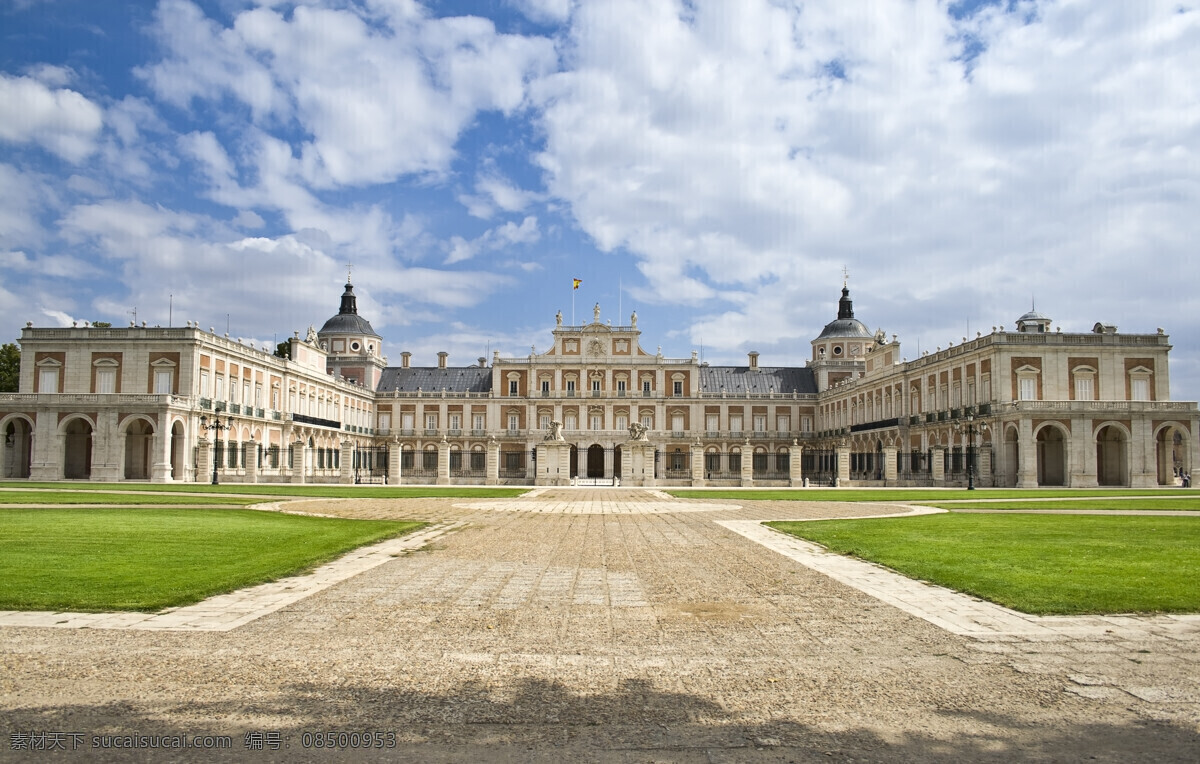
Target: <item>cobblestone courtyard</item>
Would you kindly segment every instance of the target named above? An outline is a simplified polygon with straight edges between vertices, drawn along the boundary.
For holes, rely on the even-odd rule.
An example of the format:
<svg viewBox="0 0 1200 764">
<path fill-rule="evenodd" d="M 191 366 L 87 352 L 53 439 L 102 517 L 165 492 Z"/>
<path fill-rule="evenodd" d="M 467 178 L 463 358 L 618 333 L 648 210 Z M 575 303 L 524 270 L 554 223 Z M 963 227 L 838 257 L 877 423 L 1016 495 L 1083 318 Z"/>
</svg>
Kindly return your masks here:
<svg viewBox="0 0 1200 764">
<path fill-rule="evenodd" d="M 783 555 L 719 523 L 894 513 L 895 505 L 677 500 L 650 491 L 541 491 L 518 500 L 315 500 L 288 504 L 289 509 L 352 517 L 415 519 L 457 524 L 419 550 L 404 551 L 354 576 L 229 630 L 184 632 L 152 629 L 0 626 L 0 757 L 21 761 L 55 756 L 11 750 L 11 735 L 19 731 L 231 735 L 232 752 L 172 751 L 171 760 L 391 759 L 427 761 L 1009 761 L 1197 761 L 1200 751 L 1200 623 L 1140 619 L 1060 621 L 1055 629 L 963 635 L 906 612 Z M 303 747 L 303 733 L 329 730 L 394 732 L 396 749 L 328 751 Z M 287 750 L 246 751 L 247 732 L 278 732 Z M 89 760 L 131 760 L 130 752 L 88 749 Z"/>
</svg>

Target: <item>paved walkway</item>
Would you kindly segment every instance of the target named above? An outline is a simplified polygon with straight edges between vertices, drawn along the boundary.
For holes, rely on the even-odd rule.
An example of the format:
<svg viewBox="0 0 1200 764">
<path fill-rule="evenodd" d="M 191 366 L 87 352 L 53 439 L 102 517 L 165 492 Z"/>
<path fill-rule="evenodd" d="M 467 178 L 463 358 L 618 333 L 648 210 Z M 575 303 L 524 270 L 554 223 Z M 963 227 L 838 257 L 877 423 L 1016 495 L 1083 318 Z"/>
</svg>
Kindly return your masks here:
<svg viewBox="0 0 1200 764">
<path fill-rule="evenodd" d="M 288 760 L 562 761 L 939 761 L 1036 759 L 1062 761 L 1194 761 L 1200 739 L 1200 629 L 1189 619 L 1113 619 L 1108 628 L 1056 626 L 1031 632 L 1001 624 L 967 633 L 891 603 L 864 583 L 851 585 L 744 535 L 760 520 L 882 515 L 904 510 L 890 505 L 739 501 L 679 501 L 649 491 L 548 490 L 524 501 L 387 500 L 305 501 L 287 507 L 329 515 L 418 519 L 460 526 L 413 549 L 226 630 L 0 627 L 0 758 L 27 759 L 11 746 L 33 734 L 81 732 L 89 760 L 128 761 L 131 752 L 98 748 L 93 734 L 230 735 L 228 758 Z M 383 749 L 318 748 L 306 731 L 380 731 Z M 190 749 L 143 759 L 213 760 L 213 752 Z"/>
</svg>

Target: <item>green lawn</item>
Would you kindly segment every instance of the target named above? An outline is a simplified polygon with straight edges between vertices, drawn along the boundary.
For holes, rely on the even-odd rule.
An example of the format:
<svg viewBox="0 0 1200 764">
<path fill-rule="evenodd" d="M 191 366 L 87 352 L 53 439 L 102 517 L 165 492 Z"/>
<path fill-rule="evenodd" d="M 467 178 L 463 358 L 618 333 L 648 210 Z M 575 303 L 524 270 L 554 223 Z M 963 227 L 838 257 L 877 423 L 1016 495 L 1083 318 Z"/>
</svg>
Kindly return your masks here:
<svg viewBox="0 0 1200 764">
<path fill-rule="evenodd" d="M 1012 499 L 1090 497 L 1150 496 L 1161 494 L 1165 496 L 1194 496 L 1200 498 L 1200 489 L 1161 488 L 1139 489 L 980 489 L 972 491 L 965 489 L 809 489 L 767 490 L 741 489 L 697 490 L 669 490 L 665 492 L 680 498 L 734 499 L 743 501 L 764 500 L 782 500 L 844 502 L 883 502 L 926 503 L 966 499 Z"/>
<path fill-rule="evenodd" d="M 52 509 L 0 509 L 0 610 L 151 611 L 193 603 L 210 596 L 294 574 L 330 560 L 354 548 L 423 527 L 424 523 L 333 519 L 239 509 L 177 509 L 58 508 Z"/>
<path fill-rule="evenodd" d="M 768 523 L 773 527 L 816 542 L 838 552 L 883 564 L 912 578 L 937 583 L 1020 611 L 1037 614 L 1200 612 L 1200 521 L 1186 517 L 1084 516 L 979 514 L 941 514 L 885 519 Z"/>
<path fill-rule="evenodd" d="M 109 505 L 129 506 L 134 505 L 198 505 L 202 506 L 225 505 L 243 506 L 262 502 L 262 497 L 197 496 L 184 494 L 165 495 L 143 492 L 126 494 L 97 491 L 77 491 L 61 490 L 60 486 L 58 490 L 24 490 L 0 491 L 0 504 Z"/>
<path fill-rule="evenodd" d="M 25 490 L 40 489 L 59 491 L 120 491 L 166 493 L 211 493 L 236 495 L 337 498 L 412 498 L 438 497 L 461 498 L 510 498 L 529 492 L 530 488 L 385 486 L 286 484 L 223 484 L 215 486 L 205 483 L 177 483 L 161 484 L 139 483 L 97 483 L 82 481 L 32 483 L 10 481 L 0 483 L 0 488 Z M 155 502 L 163 503 L 161 498 Z"/>
<path fill-rule="evenodd" d="M 1200 510 L 1200 497 L 1181 496 L 1177 498 L 1126 498 L 1118 497 L 1103 499 L 1087 499 L 1067 501 L 1049 500 L 1010 501 L 976 503 L 966 502 L 921 502 L 922 505 L 954 510 L 967 509 L 978 509 L 1073 510 L 1162 510 L 1195 511 Z"/>
</svg>

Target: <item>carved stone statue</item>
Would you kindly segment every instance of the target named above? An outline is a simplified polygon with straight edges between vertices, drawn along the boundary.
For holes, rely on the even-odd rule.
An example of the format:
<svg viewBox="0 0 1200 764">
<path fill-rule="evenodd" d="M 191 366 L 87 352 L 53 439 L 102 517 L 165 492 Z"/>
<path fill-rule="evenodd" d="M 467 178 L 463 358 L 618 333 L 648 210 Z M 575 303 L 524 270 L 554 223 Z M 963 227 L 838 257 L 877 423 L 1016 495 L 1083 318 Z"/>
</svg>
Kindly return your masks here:
<svg viewBox="0 0 1200 764">
<path fill-rule="evenodd" d="M 563 318 L 561 310 L 556 313 L 556 326 L 562 326 Z"/>
<path fill-rule="evenodd" d="M 560 421 L 550 421 L 547 427 L 547 433 L 543 441 L 563 441 L 562 429 L 563 425 Z"/>
<path fill-rule="evenodd" d="M 316 345 L 318 341 L 317 333 L 315 329 L 312 325 L 308 326 L 305 342 L 309 344 Z"/>
<path fill-rule="evenodd" d="M 594 306 L 593 311 L 595 324 L 600 322 L 600 306 L 598 302 Z"/>
<path fill-rule="evenodd" d="M 631 441 L 639 441 L 644 442 L 648 441 L 647 434 L 647 427 L 638 422 L 635 422 L 630 425 L 628 429 Z"/>
</svg>

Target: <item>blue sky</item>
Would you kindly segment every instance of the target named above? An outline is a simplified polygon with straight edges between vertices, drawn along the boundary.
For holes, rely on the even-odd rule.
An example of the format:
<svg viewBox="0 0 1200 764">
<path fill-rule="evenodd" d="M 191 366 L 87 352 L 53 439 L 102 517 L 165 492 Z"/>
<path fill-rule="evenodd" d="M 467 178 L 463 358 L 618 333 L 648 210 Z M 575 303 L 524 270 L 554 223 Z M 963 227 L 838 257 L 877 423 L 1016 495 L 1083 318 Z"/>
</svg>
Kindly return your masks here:
<svg viewBox="0 0 1200 764">
<path fill-rule="evenodd" d="M 833 318 L 845 266 L 860 320 L 899 336 L 909 357 L 1012 322 L 1033 303 L 1065 331 L 1087 331 L 1099 320 L 1126 332 L 1171 333 L 1173 399 L 1200 398 L 1200 276 L 1189 257 L 1200 238 L 1200 10 L 1188 2 L 830 2 L 577 0 L 333 0 L 319 2 L 19 0 L 0 8 L 0 336 L 14 339 L 27 321 L 46 327 L 87 320 L 199 323 L 264 345 L 322 322 L 335 311 L 349 261 L 361 311 L 383 336 L 391 359 L 408 349 L 417 365 L 432 365 L 441 349 L 463 365 L 494 349 L 511 356 L 547 347 L 556 310 L 582 324 L 599 301 L 603 319 L 624 325 L 636 308 L 646 350 L 685 357 L 697 349 L 711 363 L 740 363 L 755 349 L 765 365 L 803 364 L 822 325 Z"/>
</svg>

